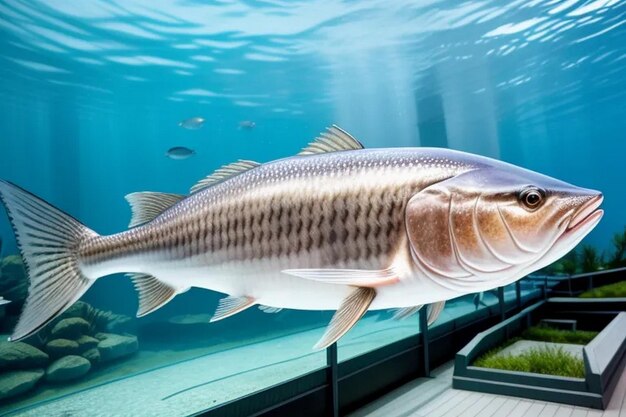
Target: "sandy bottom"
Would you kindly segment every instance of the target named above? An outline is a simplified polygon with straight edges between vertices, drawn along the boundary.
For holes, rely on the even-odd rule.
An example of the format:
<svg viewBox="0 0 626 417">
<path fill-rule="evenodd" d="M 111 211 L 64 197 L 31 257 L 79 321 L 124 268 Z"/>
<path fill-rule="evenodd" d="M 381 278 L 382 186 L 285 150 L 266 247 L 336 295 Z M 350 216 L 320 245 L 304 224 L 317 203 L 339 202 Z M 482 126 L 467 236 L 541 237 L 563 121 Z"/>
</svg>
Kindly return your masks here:
<svg viewBox="0 0 626 417">
<path fill-rule="evenodd" d="M 198 412 L 325 366 L 326 362 L 326 352 L 313 352 L 312 347 L 324 332 L 324 326 L 266 340 L 252 341 L 244 346 L 221 346 L 222 350 L 207 353 L 207 349 L 194 349 L 183 351 L 143 350 L 132 360 L 101 371 L 101 375 L 94 375 L 81 389 L 81 384 L 73 384 L 62 394 L 57 390 L 55 395 L 38 395 L 11 407 L 5 406 L 0 411 L 12 416 L 118 416 L 122 415 L 143 416 L 183 416 Z M 360 321 L 338 344 L 339 361 L 342 361 L 420 332 L 417 315 L 401 321 L 388 320 L 390 313 L 371 313 Z M 435 326 L 475 310 L 472 302 L 453 302 L 447 306 Z M 484 302 L 491 307 L 497 303 L 496 297 L 485 296 Z"/>
</svg>

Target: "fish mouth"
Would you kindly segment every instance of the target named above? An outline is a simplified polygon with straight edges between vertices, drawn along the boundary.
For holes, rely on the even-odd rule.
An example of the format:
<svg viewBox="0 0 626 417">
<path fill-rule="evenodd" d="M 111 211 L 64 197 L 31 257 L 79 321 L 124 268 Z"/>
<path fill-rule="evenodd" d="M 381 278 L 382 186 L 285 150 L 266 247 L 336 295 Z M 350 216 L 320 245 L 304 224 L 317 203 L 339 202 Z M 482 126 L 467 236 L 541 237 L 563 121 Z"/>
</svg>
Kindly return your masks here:
<svg viewBox="0 0 626 417">
<path fill-rule="evenodd" d="M 603 194 L 599 194 L 592 198 L 575 212 L 570 221 L 564 234 L 569 234 L 574 233 L 593 224 L 595 226 L 603 215 L 604 211 L 598 208 L 603 201 Z"/>
</svg>

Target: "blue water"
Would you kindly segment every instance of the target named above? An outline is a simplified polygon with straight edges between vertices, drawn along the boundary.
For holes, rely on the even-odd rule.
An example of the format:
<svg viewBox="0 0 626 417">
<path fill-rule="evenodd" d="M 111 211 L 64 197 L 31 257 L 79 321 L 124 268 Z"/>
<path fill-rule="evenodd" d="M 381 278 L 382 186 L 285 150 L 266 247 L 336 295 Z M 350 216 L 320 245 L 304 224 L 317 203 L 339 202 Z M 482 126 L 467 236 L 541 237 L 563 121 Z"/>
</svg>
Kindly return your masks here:
<svg viewBox="0 0 626 417">
<path fill-rule="evenodd" d="M 221 165 L 239 159 L 266 161 L 292 155 L 332 122 L 338 124 L 370 147 L 415 146 L 444 146 L 505 160 L 605 194 L 605 218 L 584 242 L 609 251 L 611 236 L 624 228 L 626 131 L 626 2 L 614 0 L 478 1 L 221 1 L 91 1 L 87 2 L 2 0 L 0 6 L 0 178 L 10 180 L 55 204 L 103 235 L 124 230 L 131 214 L 123 195 L 144 190 L 185 193 L 191 185 Z M 84 298 L 95 305 L 132 316 L 136 308 L 136 296 L 128 279 L 114 277 L 100 280 Z M 144 320 L 163 320 L 175 314 L 212 313 L 218 294 L 193 290 Z M 0 222 L 5 254 L 16 253 L 15 242 L 4 214 Z M 187 146 L 197 153 L 187 160 L 166 159 L 165 151 L 174 146 Z M 177 122 L 195 116 L 207 119 L 199 130 L 182 129 Z M 269 326 L 277 320 L 249 311 L 246 319 Z M 240 121 L 255 121 L 254 129 L 239 129 Z M 281 324 L 297 323 L 303 316 L 294 315 Z M 313 316 L 309 322 L 325 321 L 329 316 Z M 233 318 L 233 327 L 251 323 Z"/>
</svg>

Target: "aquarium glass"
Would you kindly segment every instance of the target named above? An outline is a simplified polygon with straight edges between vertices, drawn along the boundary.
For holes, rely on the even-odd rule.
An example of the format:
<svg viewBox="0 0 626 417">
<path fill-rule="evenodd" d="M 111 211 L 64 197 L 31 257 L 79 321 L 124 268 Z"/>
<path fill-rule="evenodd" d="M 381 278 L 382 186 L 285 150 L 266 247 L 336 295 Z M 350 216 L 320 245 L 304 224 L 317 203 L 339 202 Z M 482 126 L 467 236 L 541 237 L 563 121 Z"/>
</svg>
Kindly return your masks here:
<svg viewBox="0 0 626 417">
<path fill-rule="evenodd" d="M 486 0 L 354 1 L 328 0 L 267 1 L 125 0 L 0 0 L 0 177 L 36 194 L 102 235 L 126 230 L 132 213 L 124 196 L 139 190 L 187 194 L 191 186 L 221 166 L 239 160 L 266 162 L 295 155 L 332 123 L 341 126 L 368 147 L 445 147 L 495 158 L 604 193 L 605 217 L 574 253 L 547 272 L 562 275 L 625 264 L 624 193 L 626 137 L 626 1 L 614 0 L 524 0 L 503 2 Z M 262 311 L 256 306 L 213 324 L 209 322 L 223 294 L 193 287 L 150 315 L 136 319 L 138 297 L 129 278 L 118 273 L 98 280 L 65 315 L 19 345 L 4 341 L 13 329 L 26 295 L 27 280 L 8 218 L 0 208 L 0 415 L 92 415 L 95 408 L 111 415 L 164 416 L 193 414 L 327 366 L 326 351 L 312 349 L 332 317 L 333 311 Z M 370 311 L 337 345 L 340 362 L 420 333 L 418 314 L 396 322 L 391 310 Z M 462 322 L 473 313 L 498 314 L 496 290 L 487 290 L 477 304 L 472 293 L 449 301 L 435 326 Z M 542 294 L 539 281 L 522 282 L 523 302 Z M 505 300 L 515 302 L 515 286 L 505 289 Z"/>
</svg>

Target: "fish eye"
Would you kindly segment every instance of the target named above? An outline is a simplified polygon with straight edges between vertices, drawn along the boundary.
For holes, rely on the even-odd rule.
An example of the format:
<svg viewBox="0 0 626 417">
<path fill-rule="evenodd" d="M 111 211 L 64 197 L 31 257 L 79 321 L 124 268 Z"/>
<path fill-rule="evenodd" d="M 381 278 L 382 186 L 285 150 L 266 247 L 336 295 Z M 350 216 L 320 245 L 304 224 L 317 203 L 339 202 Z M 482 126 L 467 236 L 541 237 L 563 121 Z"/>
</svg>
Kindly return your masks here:
<svg viewBox="0 0 626 417">
<path fill-rule="evenodd" d="M 543 202 L 544 198 L 544 192 L 541 190 L 533 187 L 522 190 L 519 194 L 519 199 L 527 208 L 531 209 L 535 209 Z"/>
</svg>

